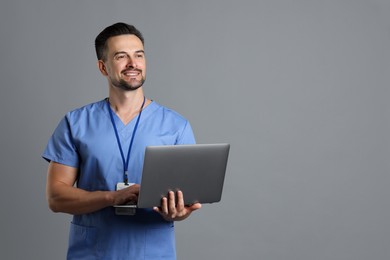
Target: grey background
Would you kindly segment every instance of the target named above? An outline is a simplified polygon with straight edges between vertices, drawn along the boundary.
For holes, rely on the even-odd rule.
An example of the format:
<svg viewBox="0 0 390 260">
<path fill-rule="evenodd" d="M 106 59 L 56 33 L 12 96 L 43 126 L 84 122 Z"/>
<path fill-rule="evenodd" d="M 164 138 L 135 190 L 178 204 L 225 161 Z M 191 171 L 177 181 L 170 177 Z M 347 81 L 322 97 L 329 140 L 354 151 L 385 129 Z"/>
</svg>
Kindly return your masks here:
<svg viewBox="0 0 390 260">
<path fill-rule="evenodd" d="M 177 243 L 179 259 L 265 259 L 269 260 L 390 259 L 389 154 L 390 13 L 390 2 L 385 0 L 267 1 L 67 1 L 7 0 L 0 3 L 1 67 L 0 71 L 1 87 L 0 103 L 1 119 L 1 236 L 0 251 L 3 259 L 65 259 L 70 215 L 53 213 L 48 210 L 45 198 L 45 180 L 47 164 L 39 157 L 60 118 L 69 110 L 106 97 L 106 80 L 98 73 L 93 46 L 94 37 L 105 27 L 117 21 L 134 23 L 146 37 L 147 69 L 146 94 L 155 100 L 178 111 L 190 120 L 199 143 L 216 142 L 231 142 L 231 150 L 222 203 L 205 206 L 185 222 L 177 223 Z"/>
</svg>

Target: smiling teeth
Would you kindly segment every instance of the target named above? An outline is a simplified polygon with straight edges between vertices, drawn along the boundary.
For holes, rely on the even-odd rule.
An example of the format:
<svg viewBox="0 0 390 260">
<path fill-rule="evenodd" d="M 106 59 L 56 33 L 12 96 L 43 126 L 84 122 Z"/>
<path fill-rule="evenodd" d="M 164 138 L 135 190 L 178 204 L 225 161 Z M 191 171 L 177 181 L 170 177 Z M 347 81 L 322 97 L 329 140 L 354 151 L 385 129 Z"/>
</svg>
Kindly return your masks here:
<svg viewBox="0 0 390 260">
<path fill-rule="evenodd" d="M 126 76 L 136 76 L 139 74 L 137 73 L 131 72 L 133 73 L 125 73 Z"/>
</svg>

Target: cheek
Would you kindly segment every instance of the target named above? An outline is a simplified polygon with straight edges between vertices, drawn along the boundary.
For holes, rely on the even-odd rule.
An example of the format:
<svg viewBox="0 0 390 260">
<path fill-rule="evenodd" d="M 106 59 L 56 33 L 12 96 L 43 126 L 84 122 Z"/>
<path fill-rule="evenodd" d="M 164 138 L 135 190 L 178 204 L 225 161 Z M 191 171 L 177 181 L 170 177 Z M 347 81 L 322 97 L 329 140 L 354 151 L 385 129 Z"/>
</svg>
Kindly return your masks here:
<svg viewBox="0 0 390 260">
<path fill-rule="evenodd" d="M 140 64 L 140 68 L 142 69 L 144 75 L 146 71 L 146 65 L 144 62 L 141 66 Z"/>
<path fill-rule="evenodd" d="M 136 65 L 139 65 L 137 66 L 143 70 L 147 69 L 146 68 L 146 62 L 145 61 L 141 61 Z"/>
</svg>

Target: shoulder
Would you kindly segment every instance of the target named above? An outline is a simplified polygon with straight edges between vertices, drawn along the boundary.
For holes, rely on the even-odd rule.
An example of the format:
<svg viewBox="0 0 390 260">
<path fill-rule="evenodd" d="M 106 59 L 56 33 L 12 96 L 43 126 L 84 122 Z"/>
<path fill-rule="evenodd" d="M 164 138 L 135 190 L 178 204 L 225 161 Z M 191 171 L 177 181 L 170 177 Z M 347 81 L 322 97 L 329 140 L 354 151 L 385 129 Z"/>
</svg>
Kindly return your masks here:
<svg viewBox="0 0 390 260">
<path fill-rule="evenodd" d="M 164 118 L 165 119 L 173 120 L 185 123 L 186 122 L 188 121 L 185 117 L 176 111 L 168 107 L 162 105 L 154 101 L 150 104 L 154 106 L 153 107 L 155 111 L 156 116 L 160 116 Z"/>
<path fill-rule="evenodd" d="M 97 115 L 95 114 L 104 112 L 105 104 L 106 103 L 105 99 L 99 101 L 88 104 L 70 111 L 66 114 L 66 118 L 70 121 L 73 121 L 88 117 L 92 115 Z"/>
<path fill-rule="evenodd" d="M 154 101 L 151 105 L 149 112 L 150 117 L 147 123 L 151 129 L 155 129 L 160 133 L 165 133 L 166 135 L 174 137 L 172 144 L 190 144 L 195 143 L 194 135 L 190 124 L 188 120 L 183 116 L 174 110 L 170 108 L 166 107 L 155 102 Z"/>
</svg>

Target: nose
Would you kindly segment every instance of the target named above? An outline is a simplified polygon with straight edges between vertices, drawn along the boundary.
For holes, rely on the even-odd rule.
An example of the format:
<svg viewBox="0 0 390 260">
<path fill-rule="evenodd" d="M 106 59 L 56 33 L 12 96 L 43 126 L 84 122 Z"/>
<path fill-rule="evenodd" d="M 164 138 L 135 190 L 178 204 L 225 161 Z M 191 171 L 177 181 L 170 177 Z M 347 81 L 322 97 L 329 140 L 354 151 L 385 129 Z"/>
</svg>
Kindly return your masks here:
<svg viewBox="0 0 390 260">
<path fill-rule="evenodd" d="M 133 59 L 129 56 L 128 55 L 127 60 L 126 68 L 136 68 L 136 64 Z"/>
</svg>

